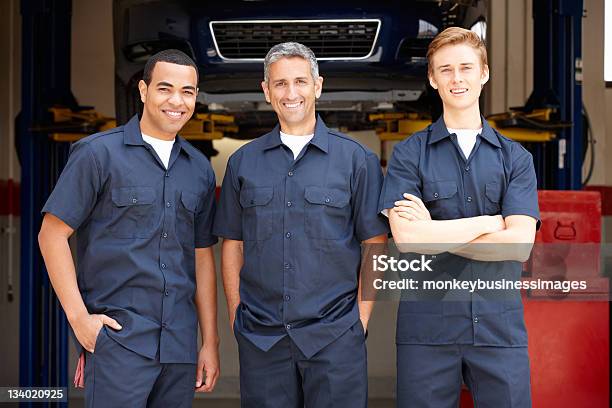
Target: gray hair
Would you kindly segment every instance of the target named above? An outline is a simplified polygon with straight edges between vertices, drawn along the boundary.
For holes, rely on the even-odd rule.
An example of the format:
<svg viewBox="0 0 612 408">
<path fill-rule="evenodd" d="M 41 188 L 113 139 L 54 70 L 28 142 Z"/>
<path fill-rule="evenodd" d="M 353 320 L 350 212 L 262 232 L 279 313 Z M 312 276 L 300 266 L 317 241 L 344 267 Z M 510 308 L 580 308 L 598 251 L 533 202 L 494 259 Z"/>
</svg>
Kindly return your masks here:
<svg viewBox="0 0 612 408">
<path fill-rule="evenodd" d="M 312 77 L 316 80 L 319 76 L 318 65 L 315 55 L 311 49 L 301 43 L 293 42 L 286 42 L 275 45 L 271 48 L 264 59 L 264 79 L 266 83 L 268 83 L 269 77 L 269 68 L 271 64 L 282 58 L 301 57 L 310 63 Z"/>
</svg>

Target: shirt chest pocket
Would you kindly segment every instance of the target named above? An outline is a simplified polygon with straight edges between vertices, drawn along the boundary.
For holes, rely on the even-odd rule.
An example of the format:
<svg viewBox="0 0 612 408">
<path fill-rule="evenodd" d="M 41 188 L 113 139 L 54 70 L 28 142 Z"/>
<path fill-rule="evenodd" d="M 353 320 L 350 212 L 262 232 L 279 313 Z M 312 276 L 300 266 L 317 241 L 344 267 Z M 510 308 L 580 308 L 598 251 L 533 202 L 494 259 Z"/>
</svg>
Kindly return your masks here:
<svg viewBox="0 0 612 408">
<path fill-rule="evenodd" d="M 459 206 L 459 201 L 457 195 L 457 185 L 455 181 L 438 181 L 436 182 L 425 183 L 423 186 L 423 200 L 433 220 L 444 220 L 461 218 L 461 212 Z"/>
<path fill-rule="evenodd" d="M 274 217 L 273 206 L 271 203 L 274 192 L 273 187 L 254 187 L 241 190 L 240 195 L 240 203 L 243 209 L 242 218 L 242 226 L 243 240 L 247 241 L 252 240 L 265 240 L 271 237 L 273 230 L 273 223 Z"/>
<path fill-rule="evenodd" d="M 180 198 L 180 204 L 177 208 L 176 234 L 180 241 L 190 247 L 194 247 L 195 237 L 195 217 L 197 212 L 198 200 L 199 202 L 198 195 L 187 191 L 182 191 Z"/>
<path fill-rule="evenodd" d="M 502 189 L 500 184 L 496 182 L 493 182 L 485 184 L 485 196 L 484 200 L 485 206 L 485 215 L 495 215 L 500 214 L 501 209 L 500 205 L 502 193 Z"/>
<path fill-rule="evenodd" d="M 111 189 L 112 211 L 112 217 L 109 229 L 112 235 L 118 238 L 145 238 L 150 237 L 157 225 L 158 218 L 158 212 L 155 206 L 156 193 L 154 188 L 150 187 L 119 187 Z"/>
<path fill-rule="evenodd" d="M 326 239 L 339 239 L 351 234 L 351 207 L 349 206 L 350 198 L 349 192 L 339 189 L 311 186 L 305 188 L 305 235 L 311 238 Z"/>
</svg>

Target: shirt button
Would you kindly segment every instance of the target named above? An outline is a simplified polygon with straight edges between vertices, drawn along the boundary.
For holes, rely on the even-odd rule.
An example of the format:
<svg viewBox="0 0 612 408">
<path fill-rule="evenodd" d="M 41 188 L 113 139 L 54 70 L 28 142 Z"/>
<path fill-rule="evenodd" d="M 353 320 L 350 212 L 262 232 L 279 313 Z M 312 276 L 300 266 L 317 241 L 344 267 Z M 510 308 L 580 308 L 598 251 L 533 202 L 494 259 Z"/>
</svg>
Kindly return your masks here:
<svg viewBox="0 0 612 408">
<path fill-rule="evenodd" d="M 465 171 L 470 171 L 470 166 L 466 166 L 465 169 Z"/>
<path fill-rule="evenodd" d="M 330 203 L 331 201 L 332 200 L 328 197 L 326 197 L 325 200 L 326 203 Z"/>
<path fill-rule="evenodd" d="M 164 263 L 162 263 L 161 266 L 162 269 L 166 269 L 166 264 Z"/>
<path fill-rule="evenodd" d="M 169 292 L 167 289 L 164 293 L 165 296 L 169 296 Z"/>
<path fill-rule="evenodd" d="M 436 191 L 433 195 L 434 198 L 438 198 L 439 196 L 439 195 Z"/>
<path fill-rule="evenodd" d="M 290 330 L 292 326 L 290 325 L 292 324 L 287 324 L 286 327 L 287 330 Z"/>
<path fill-rule="evenodd" d="M 470 196 L 468 196 L 467 199 L 468 202 L 472 202 L 472 197 Z"/>
<path fill-rule="evenodd" d="M 289 232 L 287 232 L 285 236 L 287 237 L 285 238 L 290 238 L 291 237 L 291 233 Z"/>
<path fill-rule="evenodd" d="M 166 207 L 170 208 L 171 207 L 171 203 L 169 201 L 166 203 Z"/>
<path fill-rule="evenodd" d="M 290 201 L 287 202 L 287 207 L 291 207 L 292 206 L 292 202 Z"/>
<path fill-rule="evenodd" d="M 289 263 L 285 263 L 284 266 L 285 269 L 289 269 L 290 268 L 290 264 Z"/>
<path fill-rule="evenodd" d="M 132 198 L 132 203 L 136 203 L 139 201 L 135 198 Z"/>
<path fill-rule="evenodd" d="M 168 236 L 167 232 L 163 232 L 162 236 L 163 238 L 167 238 Z"/>
<path fill-rule="evenodd" d="M 288 174 L 289 177 L 291 177 L 295 174 L 294 173 L 293 171 L 289 171 Z"/>
<path fill-rule="evenodd" d="M 474 323 L 478 323 L 479 321 L 478 317 L 474 317 L 473 319 Z"/>
<path fill-rule="evenodd" d="M 165 176 L 165 177 L 169 177 L 170 176 L 168 171 L 167 173 L 166 171 Z"/>
<path fill-rule="evenodd" d="M 289 301 L 291 299 L 289 295 L 285 295 L 284 298 L 285 301 Z"/>
</svg>

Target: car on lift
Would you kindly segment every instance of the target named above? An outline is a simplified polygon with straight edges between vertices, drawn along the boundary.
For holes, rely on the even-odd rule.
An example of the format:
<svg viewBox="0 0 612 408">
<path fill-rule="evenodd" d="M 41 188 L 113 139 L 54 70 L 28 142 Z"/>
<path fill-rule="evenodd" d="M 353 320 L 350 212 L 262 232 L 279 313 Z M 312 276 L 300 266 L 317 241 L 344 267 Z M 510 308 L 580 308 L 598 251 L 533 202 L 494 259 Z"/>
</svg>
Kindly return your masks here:
<svg viewBox="0 0 612 408">
<path fill-rule="evenodd" d="M 227 113 L 235 116 L 240 127 L 240 137 L 251 138 L 267 131 L 276 119 L 269 105 L 265 102 L 260 85 L 263 75 L 263 59 L 270 48 L 279 42 L 296 41 L 309 46 L 317 56 L 320 72 L 324 79 L 324 91 L 316 107 L 330 125 L 358 129 L 372 128 L 367 119 L 369 113 L 395 111 L 429 111 L 433 109 L 426 79 L 426 52 L 428 44 L 437 33 L 448 26 L 459 26 L 477 31 L 484 39 L 486 32 L 486 0 L 384 0 L 375 2 L 360 0 L 346 2 L 312 1 L 289 5 L 277 0 L 227 0 L 216 3 L 181 0 L 168 1 L 114 0 L 114 31 L 117 119 L 121 124 L 140 109 L 137 87 L 146 59 L 162 49 L 175 48 L 182 50 L 195 59 L 200 71 L 199 96 L 200 110 Z"/>
</svg>

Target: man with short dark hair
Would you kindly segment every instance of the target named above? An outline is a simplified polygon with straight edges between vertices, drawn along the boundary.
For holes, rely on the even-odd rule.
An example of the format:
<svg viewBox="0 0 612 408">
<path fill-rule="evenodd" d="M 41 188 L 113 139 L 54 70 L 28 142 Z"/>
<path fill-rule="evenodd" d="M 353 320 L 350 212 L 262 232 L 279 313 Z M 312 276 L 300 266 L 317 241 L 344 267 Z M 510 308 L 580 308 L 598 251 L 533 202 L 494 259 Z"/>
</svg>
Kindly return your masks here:
<svg viewBox="0 0 612 408">
<path fill-rule="evenodd" d="M 45 215 L 39 236 L 39 243 L 51 281 L 82 351 L 79 368 L 85 360 L 84 377 L 86 403 L 87 407 L 191 407 L 194 391 L 211 392 L 219 375 L 218 338 L 216 319 L 216 284 L 214 260 L 211 246 L 217 242 L 211 231 L 215 208 L 215 177 L 207 158 L 177 134 L 194 113 L 198 84 L 197 67 L 191 58 L 177 50 L 166 50 L 152 56 L 146 65 L 143 79 L 138 84 L 144 110 L 141 120 L 136 115 L 124 126 L 84 138 L 73 145 L 68 162 L 42 211 Z M 76 272 L 67 239 L 76 231 L 77 259 Z M 204 343 L 198 353 L 198 318 Z"/>
<path fill-rule="evenodd" d="M 230 157 L 222 187 L 220 203 L 214 226 L 215 234 L 224 238 L 222 250 L 222 271 L 231 325 L 239 344 L 241 406 L 257 408 L 272 407 L 286 408 L 365 407 L 367 403 L 367 374 L 365 333 L 373 304 L 359 297 L 361 243 L 385 243 L 388 230 L 385 220 L 377 214 L 377 201 L 382 183 L 382 174 L 378 159 L 369 149 L 342 133 L 329 129 L 315 113 L 315 101 L 321 94 L 323 78 L 319 76 L 316 58 L 310 49 L 299 43 L 283 43 L 272 47 L 265 59 L 263 89 L 266 99 L 277 114 L 279 124 L 269 133 L 242 147 Z"/>
</svg>

